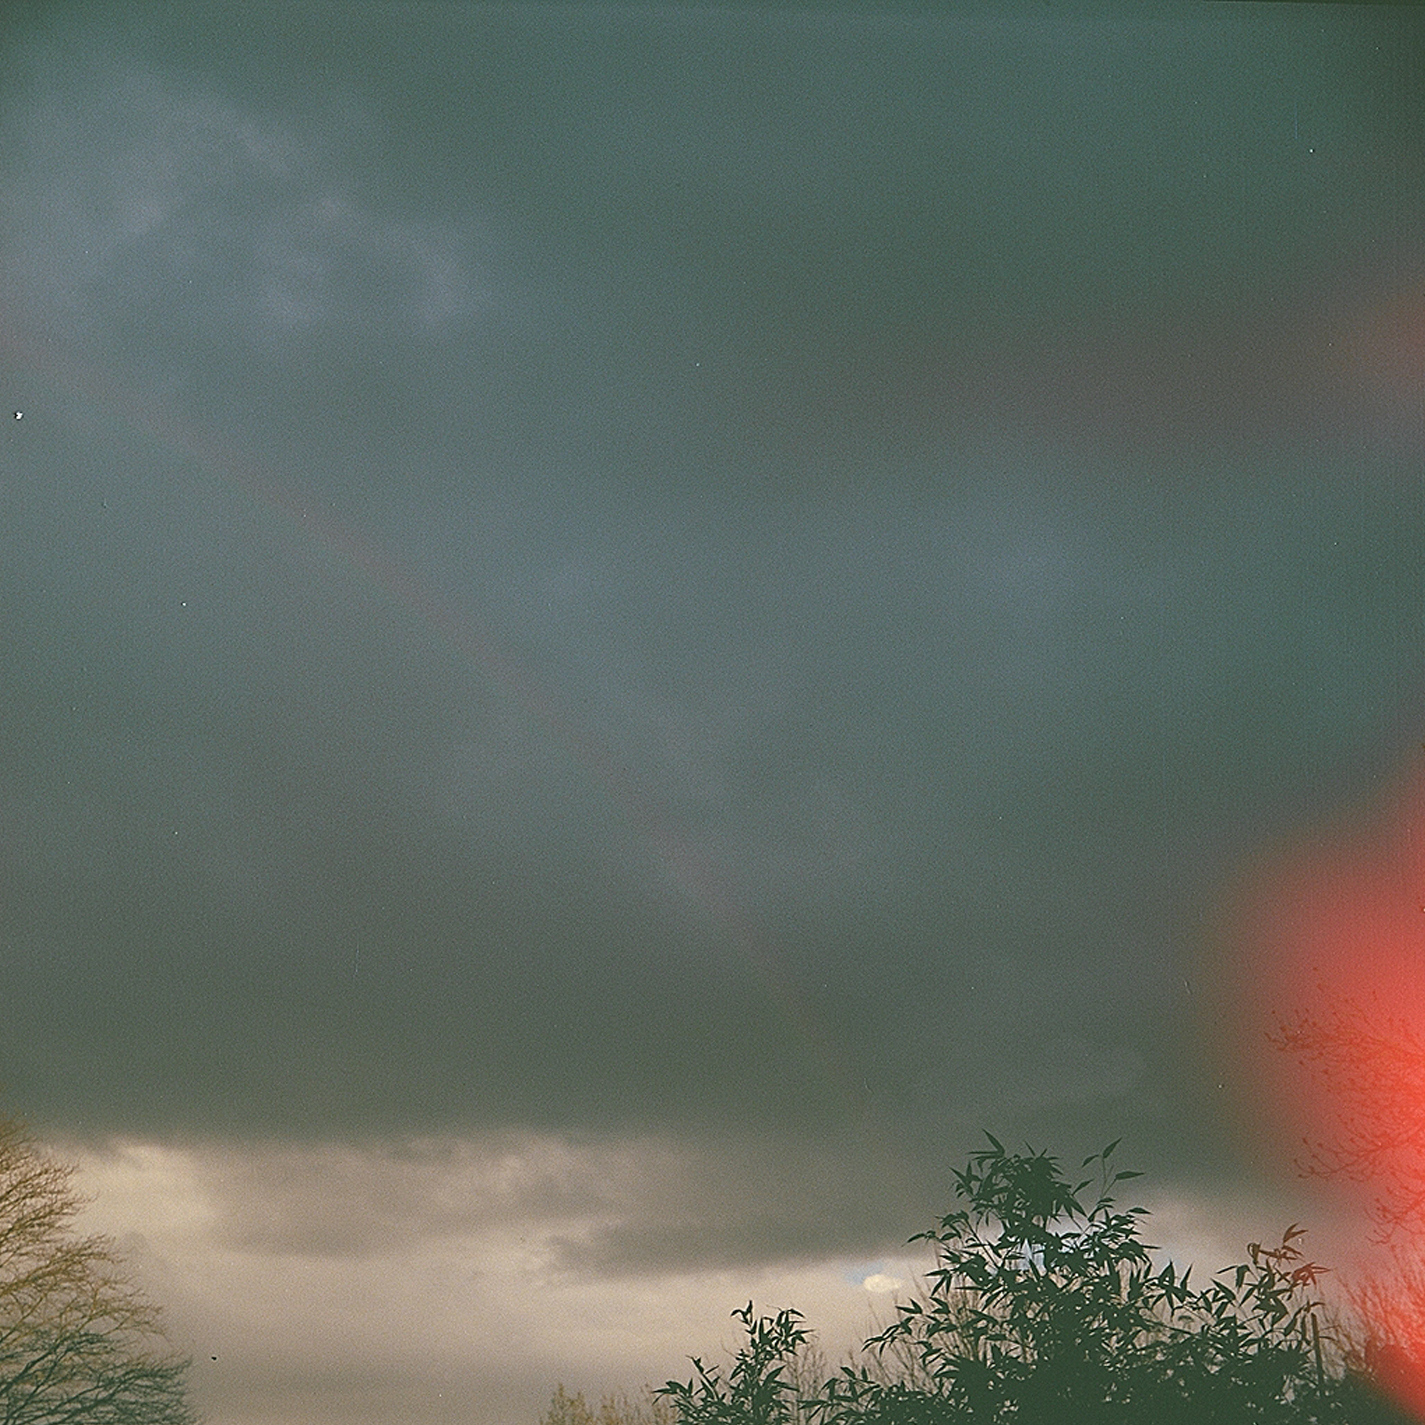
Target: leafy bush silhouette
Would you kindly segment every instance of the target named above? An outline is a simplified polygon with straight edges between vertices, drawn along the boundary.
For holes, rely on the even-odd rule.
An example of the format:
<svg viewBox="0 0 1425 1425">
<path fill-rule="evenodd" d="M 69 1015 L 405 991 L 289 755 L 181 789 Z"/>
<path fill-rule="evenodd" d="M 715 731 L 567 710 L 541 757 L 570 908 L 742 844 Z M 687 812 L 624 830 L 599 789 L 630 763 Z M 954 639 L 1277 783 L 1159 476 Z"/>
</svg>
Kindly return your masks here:
<svg viewBox="0 0 1425 1425">
<path fill-rule="evenodd" d="M 954 1179 L 962 1205 L 913 1241 L 929 1241 L 936 1255 L 925 1298 L 899 1302 L 895 1321 L 864 1344 L 870 1359 L 847 1365 L 810 1395 L 794 1388 L 796 1360 L 809 1334 L 794 1310 L 758 1317 L 751 1303 L 735 1312 L 747 1337 L 727 1375 L 693 1357 L 695 1378 L 655 1392 L 671 1403 L 680 1425 L 794 1425 L 800 1417 L 825 1425 L 1269 1425 L 1383 1425 L 1407 1420 L 1372 1388 L 1348 1335 L 1314 1291 L 1324 1268 L 1304 1259 L 1300 1226 L 1289 1226 L 1276 1247 L 1249 1244 L 1247 1262 L 1225 1269 L 1200 1289 L 1170 1263 L 1157 1270 L 1138 1230 L 1146 1208 L 1118 1209 L 1110 1189 L 1141 1174 L 1112 1169 L 1116 1141 L 1082 1163 L 1097 1168 L 1098 1194 L 1089 1207 L 1082 1196 L 1094 1178 L 1070 1185 L 1056 1159 L 1042 1152 L 1013 1153 L 988 1134 L 989 1142 Z"/>
<path fill-rule="evenodd" d="M 809 1332 L 800 1325 L 801 1313 L 788 1308 L 771 1317 L 756 1317 L 750 1300 L 746 1306 L 731 1313 L 744 1324 L 746 1339 L 724 1381 L 717 1367 L 707 1367 L 699 1357 L 692 1357 L 696 1377 L 685 1383 L 669 1381 L 654 1394 L 671 1402 L 680 1425 L 796 1425 L 803 1405 L 791 1372 L 798 1352 L 807 1340 Z"/>
</svg>

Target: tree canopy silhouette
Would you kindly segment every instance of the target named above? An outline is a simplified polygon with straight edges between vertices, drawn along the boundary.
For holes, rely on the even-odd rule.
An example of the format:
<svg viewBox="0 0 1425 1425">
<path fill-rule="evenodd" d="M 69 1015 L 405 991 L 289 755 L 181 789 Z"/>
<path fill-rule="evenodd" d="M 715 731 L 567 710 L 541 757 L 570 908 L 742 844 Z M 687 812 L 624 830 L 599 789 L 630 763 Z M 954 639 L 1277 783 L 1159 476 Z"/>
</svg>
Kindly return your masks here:
<svg viewBox="0 0 1425 1425">
<path fill-rule="evenodd" d="M 743 1322 L 747 1340 L 727 1374 L 694 1358 L 695 1379 L 668 1383 L 657 1394 L 670 1403 L 683 1425 L 1018 1425 L 1385 1425 L 1407 1419 L 1372 1386 L 1368 1360 L 1315 1291 L 1324 1269 L 1304 1257 L 1300 1226 L 1287 1227 L 1278 1245 L 1248 1244 L 1247 1259 L 1195 1287 L 1171 1262 L 1157 1268 L 1138 1230 L 1146 1208 L 1118 1209 L 1111 1189 L 1140 1174 L 1112 1169 L 1116 1143 L 1083 1161 L 1098 1179 L 1096 1198 L 1084 1197 L 1095 1177 L 1071 1184 L 1055 1158 L 1041 1152 L 1012 1153 L 991 1136 L 954 1181 L 961 1205 L 916 1239 L 931 1243 L 936 1258 L 923 1297 L 899 1301 L 893 1323 L 865 1343 L 865 1355 L 809 1394 L 795 1388 L 797 1359 L 808 1334 L 795 1310 L 758 1317 L 750 1303 L 733 1314 Z"/>
<path fill-rule="evenodd" d="M 83 1203 L 72 1187 L 73 1168 L 47 1155 L 19 1121 L 0 1117 L 0 1421 L 5 1425 L 191 1425 L 195 1419 L 183 1387 L 188 1362 L 171 1351 L 161 1331 L 158 1310 L 125 1278 L 123 1264 L 109 1238 L 75 1233 L 72 1224 Z"/>
</svg>

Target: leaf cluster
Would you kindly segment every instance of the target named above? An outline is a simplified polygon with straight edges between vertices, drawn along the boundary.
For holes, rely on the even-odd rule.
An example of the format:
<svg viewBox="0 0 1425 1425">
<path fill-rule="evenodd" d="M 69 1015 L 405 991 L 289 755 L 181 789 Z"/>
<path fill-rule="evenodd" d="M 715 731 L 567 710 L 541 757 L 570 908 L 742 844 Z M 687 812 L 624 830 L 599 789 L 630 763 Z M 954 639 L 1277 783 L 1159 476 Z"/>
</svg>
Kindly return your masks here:
<svg viewBox="0 0 1425 1425">
<path fill-rule="evenodd" d="M 787 1308 L 773 1317 L 757 1317 L 751 1301 L 731 1314 L 743 1323 L 746 1341 L 724 1380 L 718 1367 L 705 1365 L 701 1358 L 691 1357 L 696 1376 L 686 1382 L 669 1381 L 654 1394 L 670 1402 L 680 1425 L 793 1425 L 801 1401 L 791 1372 L 794 1359 L 808 1337 L 799 1312 Z"/>
</svg>

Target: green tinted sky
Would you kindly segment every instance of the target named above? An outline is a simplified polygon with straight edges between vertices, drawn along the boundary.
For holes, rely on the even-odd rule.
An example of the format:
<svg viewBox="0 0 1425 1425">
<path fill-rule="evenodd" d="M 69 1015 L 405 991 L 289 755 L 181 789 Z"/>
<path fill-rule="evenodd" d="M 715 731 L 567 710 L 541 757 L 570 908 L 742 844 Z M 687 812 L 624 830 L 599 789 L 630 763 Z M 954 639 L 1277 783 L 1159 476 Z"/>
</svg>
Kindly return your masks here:
<svg viewBox="0 0 1425 1425">
<path fill-rule="evenodd" d="M 284 5 L 42 8 L 5 31 L 0 104 L 0 385 L 15 410 L 1 441 L 0 1082 L 46 1129 L 75 1141 L 302 1144 L 511 1133 L 604 1147 L 648 1135 L 721 1160 L 566 1253 L 588 1273 L 885 1249 L 941 1205 L 947 1169 L 983 1126 L 1086 1152 L 1121 1132 L 1169 1183 L 1247 1182 L 1218 1084 L 1206 932 L 1224 885 L 1257 849 L 1375 793 L 1421 738 L 1420 26 L 1408 9 L 1296 6 L 867 10 Z"/>
</svg>

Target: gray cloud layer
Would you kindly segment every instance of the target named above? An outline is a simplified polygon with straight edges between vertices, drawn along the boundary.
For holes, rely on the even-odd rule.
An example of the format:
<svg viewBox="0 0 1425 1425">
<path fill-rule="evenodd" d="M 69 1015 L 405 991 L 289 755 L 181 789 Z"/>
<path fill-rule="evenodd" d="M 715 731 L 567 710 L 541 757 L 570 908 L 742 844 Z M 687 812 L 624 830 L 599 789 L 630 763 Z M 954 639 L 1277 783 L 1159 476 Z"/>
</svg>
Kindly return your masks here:
<svg viewBox="0 0 1425 1425">
<path fill-rule="evenodd" d="M 73 1132 L 370 1136 L 462 1130 L 830 1136 L 864 1120 L 937 1170 L 978 1121 L 1131 1129 L 1183 1172 L 1221 1150 L 1188 990 L 1214 886 L 1257 840 L 1367 787 L 1408 742 L 1420 679 L 1421 509 L 1393 448 L 1361 437 L 1348 390 L 1312 335 L 1388 283 L 1375 244 L 1398 244 L 1421 205 L 1376 82 L 1367 22 L 1240 9 L 1108 21 L 370 8 L 335 35 L 316 11 L 80 13 L 18 42 L 2 117 L 7 376 L 27 414 L 4 433 L 4 947 L 0 1074 L 18 1100 Z M 580 1248 L 607 1268 L 664 1251 L 629 1225 Z"/>
</svg>

